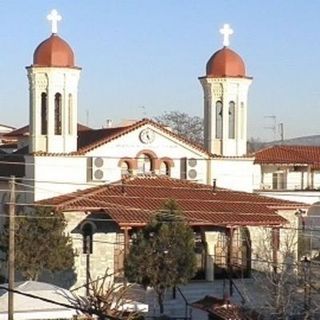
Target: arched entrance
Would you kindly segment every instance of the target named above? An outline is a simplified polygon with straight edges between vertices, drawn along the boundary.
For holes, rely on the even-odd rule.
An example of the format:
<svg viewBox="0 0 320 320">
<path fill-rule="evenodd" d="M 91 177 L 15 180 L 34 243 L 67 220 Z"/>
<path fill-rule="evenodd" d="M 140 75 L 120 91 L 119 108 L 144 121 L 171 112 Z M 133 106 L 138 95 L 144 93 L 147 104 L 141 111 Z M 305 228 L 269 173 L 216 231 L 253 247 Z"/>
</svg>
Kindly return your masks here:
<svg viewBox="0 0 320 320">
<path fill-rule="evenodd" d="M 250 277 L 251 271 L 251 242 L 249 230 L 245 227 L 240 228 L 229 229 L 226 233 L 219 233 L 217 242 L 215 246 L 214 269 L 215 278 L 224 278 L 228 276 L 229 272 L 231 272 L 233 277 L 239 278 L 240 277 Z M 229 244 L 230 238 L 232 239 L 232 245 Z M 230 268 L 228 266 L 230 260 Z"/>
</svg>

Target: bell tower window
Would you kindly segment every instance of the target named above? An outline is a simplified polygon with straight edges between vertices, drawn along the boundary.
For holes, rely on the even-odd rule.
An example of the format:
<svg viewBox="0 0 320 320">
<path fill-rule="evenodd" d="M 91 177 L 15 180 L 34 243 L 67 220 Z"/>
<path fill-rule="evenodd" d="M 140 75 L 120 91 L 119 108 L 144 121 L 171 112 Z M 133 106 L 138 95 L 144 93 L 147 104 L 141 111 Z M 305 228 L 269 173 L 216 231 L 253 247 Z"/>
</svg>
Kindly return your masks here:
<svg viewBox="0 0 320 320">
<path fill-rule="evenodd" d="M 47 133 L 47 94 L 43 92 L 41 95 L 41 133 L 42 135 L 46 135 Z"/>
<path fill-rule="evenodd" d="M 217 101 L 216 104 L 216 130 L 215 135 L 217 139 L 222 139 L 223 125 L 223 105 L 221 101 Z"/>
<path fill-rule="evenodd" d="M 235 103 L 232 101 L 230 101 L 229 104 L 229 113 L 228 111 L 229 117 L 229 139 L 234 139 L 235 137 Z"/>
<path fill-rule="evenodd" d="M 60 93 L 56 93 L 55 95 L 54 104 L 55 125 L 55 135 L 61 135 L 62 133 L 62 96 Z"/>
<path fill-rule="evenodd" d="M 71 135 L 72 135 L 73 131 L 72 129 L 73 125 L 73 107 L 72 94 L 69 94 L 68 97 L 68 134 Z"/>
</svg>

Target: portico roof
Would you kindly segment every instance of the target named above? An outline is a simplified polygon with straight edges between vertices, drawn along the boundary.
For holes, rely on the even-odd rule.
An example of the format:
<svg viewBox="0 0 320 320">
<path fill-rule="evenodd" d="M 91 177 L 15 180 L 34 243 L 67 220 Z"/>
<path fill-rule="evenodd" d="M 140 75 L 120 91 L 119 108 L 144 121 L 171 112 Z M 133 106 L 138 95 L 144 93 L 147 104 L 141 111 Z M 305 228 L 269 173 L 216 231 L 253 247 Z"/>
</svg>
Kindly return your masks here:
<svg viewBox="0 0 320 320">
<path fill-rule="evenodd" d="M 156 176 L 140 176 L 129 178 L 110 184 L 96 187 L 36 202 L 36 206 L 51 206 L 57 210 L 65 212 L 74 211 L 104 212 L 112 219 L 121 226 L 142 226 L 148 223 L 151 217 L 163 204 L 168 199 L 175 199 L 181 208 L 188 223 L 193 226 L 234 226 L 238 225 L 261 226 L 284 225 L 287 221 L 277 214 L 277 210 L 290 210 L 294 211 L 307 205 L 304 204 L 271 198 L 249 193 L 232 191 L 218 188 L 214 189 L 210 186 L 188 181 Z"/>
</svg>

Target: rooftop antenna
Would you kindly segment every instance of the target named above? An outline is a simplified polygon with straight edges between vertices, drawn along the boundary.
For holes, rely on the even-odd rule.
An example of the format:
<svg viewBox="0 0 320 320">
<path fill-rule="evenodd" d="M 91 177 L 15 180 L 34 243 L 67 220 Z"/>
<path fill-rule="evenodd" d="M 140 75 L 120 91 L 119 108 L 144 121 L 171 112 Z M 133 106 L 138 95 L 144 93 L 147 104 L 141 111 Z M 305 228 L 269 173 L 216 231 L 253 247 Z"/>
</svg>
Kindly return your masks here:
<svg viewBox="0 0 320 320">
<path fill-rule="evenodd" d="M 138 108 L 142 110 L 141 113 L 142 111 L 142 118 L 146 118 L 147 115 L 146 108 L 145 106 L 139 106 Z"/>
<path fill-rule="evenodd" d="M 279 127 L 280 137 L 281 142 L 284 142 L 284 123 L 282 122 L 283 123 L 279 123 Z"/>
<path fill-rule="evenodd" d="M 273 140 L 276 140 L 276 127 L 277 129 L 276 125 L 277 121 L 276 120 L 276 116 L 274 115 L 267 115 L 263 117 L 266 119 L 270 119 L 271 122 L 270 125 L 266 126 L 264 126 L 264 129 L 272 130 L 273 134 Z"/>
</svg>

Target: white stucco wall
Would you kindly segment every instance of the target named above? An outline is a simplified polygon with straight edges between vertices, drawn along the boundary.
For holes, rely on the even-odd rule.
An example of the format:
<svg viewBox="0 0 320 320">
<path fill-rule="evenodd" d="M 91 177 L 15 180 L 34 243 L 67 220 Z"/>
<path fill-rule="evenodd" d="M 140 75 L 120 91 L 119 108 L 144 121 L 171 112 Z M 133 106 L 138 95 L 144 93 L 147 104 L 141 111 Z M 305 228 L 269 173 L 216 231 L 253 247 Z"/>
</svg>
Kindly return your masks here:
<svg viewBox="0 0 320 320">
<path fill-rule="evenodd" d="M 216 158 L 211 161 L 211 165 L 212 179 L 216 179 L 216 183 L 218 187 L 220 187 L 239 191 L 252 192 L 253 190 L 253 158 Z"/>
<path fill-rule="evenodd" d="M 87 171 L 86 167 L 87 163 L 86 158 L 82 156 L 76 157 L 43 156 L 37 157 L 28 156 L 26 159 L 26 182 L 34 187 L 34 201 L 44 199 L 87 188 L 94 185 L 92 184 L 88 184 L 87 179 Z"/>
</svg>

